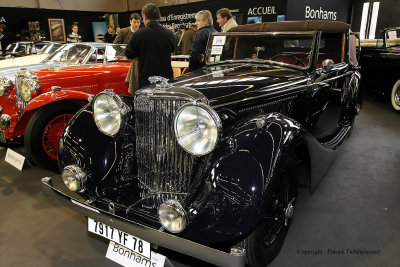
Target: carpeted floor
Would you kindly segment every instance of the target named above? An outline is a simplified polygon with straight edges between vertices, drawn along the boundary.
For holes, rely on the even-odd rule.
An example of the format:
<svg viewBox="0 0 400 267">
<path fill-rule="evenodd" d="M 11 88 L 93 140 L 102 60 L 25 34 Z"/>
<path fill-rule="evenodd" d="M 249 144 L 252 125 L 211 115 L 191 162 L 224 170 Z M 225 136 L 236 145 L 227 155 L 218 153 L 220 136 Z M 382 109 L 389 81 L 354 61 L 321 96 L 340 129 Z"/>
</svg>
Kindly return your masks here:
<svg viewBox="0 0 400 267">
<path fill-rule="evenodd" d="M 389 105 L 375 95 L 366 94 L 363 109 L 358 117 L 352 134 L 325 178 L 313 194 L 304 188 L 300 190 L 295 217 L 281 252 L 270 266 L 400 266 L 400 171 L 400 114 L 395 114 Z M 21 172 L 4 162 L 6 150 L 0 147 L 0 266 L 72 266 L 76 267 L 97 266 L 119 266 L 104 257 L 109 244 L 103 239 L 87 233 L 87 219 L 43 196 L 40 190 L 39 178 L 56 174 L 35 167 L 27 168 Z M 206 265 L 172 253 L 174 266 L 204 266 Z M 24 154 L 24 147 L 17 147 L 16 151 Z"/>
</svg>

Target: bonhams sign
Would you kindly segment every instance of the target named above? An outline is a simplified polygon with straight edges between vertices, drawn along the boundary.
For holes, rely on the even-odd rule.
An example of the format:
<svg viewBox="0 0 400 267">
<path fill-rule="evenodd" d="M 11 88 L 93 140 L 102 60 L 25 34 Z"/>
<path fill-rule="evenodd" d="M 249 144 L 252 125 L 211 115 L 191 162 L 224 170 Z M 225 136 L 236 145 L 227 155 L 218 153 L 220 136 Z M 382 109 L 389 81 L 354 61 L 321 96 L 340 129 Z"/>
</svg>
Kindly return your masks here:
<svg viewBox="0 0 400 267">
<path fill-rule="evenodd" d="M 349 22 L 351 0 L 320 1 L 322 0 L 288 0 L 287 13 L 287 20 L 329 20 Z"/>
</svg>

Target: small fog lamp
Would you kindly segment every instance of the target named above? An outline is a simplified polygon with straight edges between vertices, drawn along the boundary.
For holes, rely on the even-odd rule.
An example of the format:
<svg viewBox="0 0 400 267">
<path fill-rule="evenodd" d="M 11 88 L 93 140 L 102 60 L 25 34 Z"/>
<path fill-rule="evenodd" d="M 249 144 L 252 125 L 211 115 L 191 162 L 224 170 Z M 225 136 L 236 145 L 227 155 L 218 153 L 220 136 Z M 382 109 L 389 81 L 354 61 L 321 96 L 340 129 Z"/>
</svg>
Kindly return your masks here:
<svg viewBox="0 0 400 267">
<path fill-rule="evenodd" d="M 187 221 L 186 217 L 186 213 L 182 206 L 178 200 L 168 200 L 161 205 L 158 210 L 159 220 L 163 227 L 167 230 L 172 233 L 179 233 L 183 231 L 186 227 Z"/>
<path fill-rule="evenodd" d="M 82 169 L 77 166 L 73 165 L 68 165 L 70 166 L 65 167 L 62 172 L 62 177 L 63 181 L 69 190 L 76 192 L 80 192 L 84 191 L 84 187 L 86 182 L 86 175 L 82 170 Z"/>
</svg>

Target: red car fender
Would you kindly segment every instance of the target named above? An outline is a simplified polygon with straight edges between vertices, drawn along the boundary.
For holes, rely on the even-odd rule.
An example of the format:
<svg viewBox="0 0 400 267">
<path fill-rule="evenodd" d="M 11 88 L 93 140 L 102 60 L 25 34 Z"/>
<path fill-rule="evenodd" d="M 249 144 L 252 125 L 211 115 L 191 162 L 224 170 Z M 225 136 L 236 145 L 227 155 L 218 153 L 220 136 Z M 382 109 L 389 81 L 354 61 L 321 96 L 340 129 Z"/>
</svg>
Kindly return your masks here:
<svg viewBox="0 0 400 267">
<path fill-rule="evenodd" d="M 19 120 L 12 134 L 12 139 L 25 134 L 26 127 L 30 119 L 36 111 L 38 109 L 44 106 L 61 101 L 72 101 L 79 104 L 83 106 L 88 103 L 88 97 L 92 95 L 84 92 L 68 90 L 63 90 L 65 91 L 48 92 L 40 95 L 36 97 L 31 101 L 27 105 L 23 114 Z"/>
<path fill-rule="evenodd" d="M 69 90 L 59 90 L 61 91 L 49 92 L 40 95 L 36 97 L 31 101 L 29 102 L 25 108 L 25 112 L 32 110 L 37 109 L 41 107 L 55 102 L 69 100 L 78 100 L 88 102 L 88 97 L 92 95 L 84 92 Z"/>
</svg>

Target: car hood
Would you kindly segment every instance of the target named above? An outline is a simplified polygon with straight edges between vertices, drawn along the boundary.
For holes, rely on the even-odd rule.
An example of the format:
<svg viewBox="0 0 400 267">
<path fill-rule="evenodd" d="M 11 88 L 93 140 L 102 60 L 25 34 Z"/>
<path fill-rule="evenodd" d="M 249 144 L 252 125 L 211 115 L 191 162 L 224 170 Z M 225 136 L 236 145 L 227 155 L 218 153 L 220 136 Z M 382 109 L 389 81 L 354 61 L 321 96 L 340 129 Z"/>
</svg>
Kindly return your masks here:
<svg viewBox="0 0 400 267">
<path fill-rule="evenodd" d="M 241 63 L 239 64 L 229 64 L 207 67 L 176 79 L 174 86 L 187 87 L 194 89 L 200 92 L 208 99 L 211 106 L 218 106 L 235 101 L 255 98 L 262 95 L 273 95 L 285 93 L 289 89 L 298 84 L 302 84 L 306 83 L 309 76 L 306 72 L 299 70 L 287 68 L 280 66 L 265 65 L 250 63 Z"/>
<path fill-rule="evenodd" d="M 0 77 L 5 77 L 13 81 L 14 81 L 15 74 L 20 70 L 23 69 L 25 69 L 29 71 L 33 71 L 43 69 L 50 68 L 54 68 L 60 66 L 60 63 L 54 62 L 43 62 L 41 63 L 33 64 L 29 65 L 17 66 L 0 69 Z"/>
</svg>

